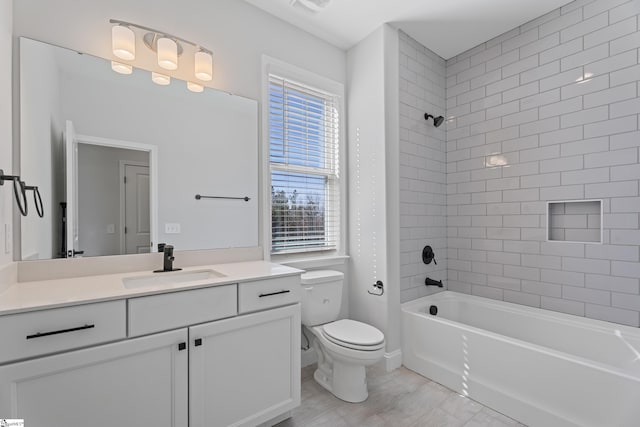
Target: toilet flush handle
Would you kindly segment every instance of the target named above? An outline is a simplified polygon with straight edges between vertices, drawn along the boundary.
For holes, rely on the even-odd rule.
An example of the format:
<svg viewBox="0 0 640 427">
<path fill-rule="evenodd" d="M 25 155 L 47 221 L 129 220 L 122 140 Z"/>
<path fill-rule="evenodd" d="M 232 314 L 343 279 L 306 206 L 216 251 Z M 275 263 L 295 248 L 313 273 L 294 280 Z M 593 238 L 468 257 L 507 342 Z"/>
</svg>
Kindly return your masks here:
<svg viewBox="0 0 640 427">
<path fill-rule="evenodd" d="M 308 291 L 312 291 L 313 289 L 313 287 L 311 286 L 309 287 L 305 287 L 305 290 Z"/>
</svg>

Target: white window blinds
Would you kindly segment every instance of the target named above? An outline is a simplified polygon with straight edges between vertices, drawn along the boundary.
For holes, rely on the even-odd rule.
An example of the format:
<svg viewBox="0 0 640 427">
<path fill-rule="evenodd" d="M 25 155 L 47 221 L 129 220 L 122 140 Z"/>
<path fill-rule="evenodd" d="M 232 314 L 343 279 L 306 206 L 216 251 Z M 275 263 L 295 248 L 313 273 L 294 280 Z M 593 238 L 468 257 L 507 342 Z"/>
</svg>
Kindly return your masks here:
<svg viewBox="0 0 640 427">
<path fill-rule="evenodd" d="M 338 97 L 334 95 L 273 75 L 269 75 L 268 129 L 271 184 L 272 253 L 285 253 L 337 249 L 340 222 L 339 120 Z"/>
</svg>

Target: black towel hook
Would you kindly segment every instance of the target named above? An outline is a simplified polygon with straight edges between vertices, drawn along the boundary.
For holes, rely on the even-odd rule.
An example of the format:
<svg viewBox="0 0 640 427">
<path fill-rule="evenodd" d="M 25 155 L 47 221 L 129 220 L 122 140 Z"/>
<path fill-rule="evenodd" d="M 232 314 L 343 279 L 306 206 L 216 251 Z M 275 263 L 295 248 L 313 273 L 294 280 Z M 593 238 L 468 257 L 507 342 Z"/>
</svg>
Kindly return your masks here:
<svg viewBox="0 0 640 427">
<path fill-rule="evenodd" d="M 44 216 L 44 208 L 40 192 L 39 191 L 38 186 L 25 186 L 25 190 L 28 190 L 33 191 L 34 197 L 34 202 L 38 216 L 41 218 L 45 217 Z"/>
<path fill-rule="evenodd" d="M 26 194 L 26 187 L 24 182 L 20 180 L 20 176 L 14 175 L 5 175 L 3 170 L 0 169 L 0 185 L 4 185 L 4 181 L 11 180 L 13 181 L 13 186 L 14 194 L 18 208 L 20 212 L 23 216 L 27 216 L 28 212 Z"/>
</svg>

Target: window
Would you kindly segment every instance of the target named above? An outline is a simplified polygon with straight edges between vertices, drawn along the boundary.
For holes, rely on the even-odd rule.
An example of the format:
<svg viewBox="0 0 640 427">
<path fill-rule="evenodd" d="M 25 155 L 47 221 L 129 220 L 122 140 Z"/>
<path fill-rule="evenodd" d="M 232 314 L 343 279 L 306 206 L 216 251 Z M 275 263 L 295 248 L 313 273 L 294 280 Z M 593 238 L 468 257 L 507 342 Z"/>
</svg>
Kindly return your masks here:
<svg viewBox="0 0 640 427">
<path fill-rule="evenodd" d="M 340 121 L 338 104 L 339 96 L 269 73 L 268 88 L 268 128 L 269 158 L 271 177 L 271 254 L 337 249 L 340 223 L 340 183 L 339 154 Z"/>
</svg>

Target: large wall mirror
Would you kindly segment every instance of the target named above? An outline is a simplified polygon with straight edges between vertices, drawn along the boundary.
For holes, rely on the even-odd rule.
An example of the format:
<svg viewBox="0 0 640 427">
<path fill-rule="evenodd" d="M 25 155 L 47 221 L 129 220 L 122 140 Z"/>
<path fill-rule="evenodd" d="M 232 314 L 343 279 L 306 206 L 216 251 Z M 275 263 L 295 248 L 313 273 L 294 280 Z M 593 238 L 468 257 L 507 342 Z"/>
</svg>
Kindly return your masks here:
<svg viewBox="0 0 640 427">
<path fill-rule="evenodd" d="M 150 72 L 136 68 L 130 76 L 114 73 L 108 60 L 24 38 L 20 38 L 20 174 L 28 185 L 38 186 L 45 207 L 42 219 L 33 210 L 20 223 L 20 252 L 22 260 L 130 254 L 154 251 L 158 243 L 172 244 L 177 250 L 185 250 L 251 247 L 258 245 L 258 110 L 257 101 L 206 88 L 201 94 L 188 91 L 185 82 L 173 79 L 169 85 L 161 86 L 152 82 Z"/>
</svg>

